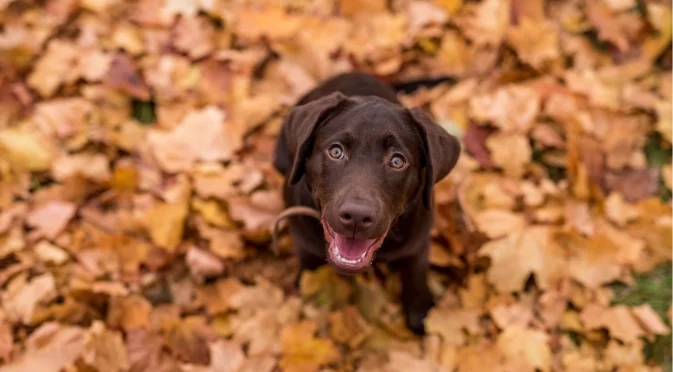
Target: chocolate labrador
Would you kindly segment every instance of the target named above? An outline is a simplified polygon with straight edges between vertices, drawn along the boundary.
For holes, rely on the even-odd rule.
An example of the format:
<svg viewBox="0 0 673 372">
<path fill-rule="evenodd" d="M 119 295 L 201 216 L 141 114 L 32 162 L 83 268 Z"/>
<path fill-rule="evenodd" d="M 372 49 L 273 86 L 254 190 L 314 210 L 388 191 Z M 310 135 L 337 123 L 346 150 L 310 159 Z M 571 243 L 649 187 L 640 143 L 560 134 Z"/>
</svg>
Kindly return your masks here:
<svg viewBox="0 0 673 372">
<path fill-rule="evenodd" d="M 289 220 L 289 229 L 295 242 L 301 270 L 313 270 L 326 262 L 343 274 L 354 274 L 367 269 L 373 261 L 389 263 L 390 267 L 399 271 L 402 284 L 402 303 L 408 327 L 417 334 L 424 334 L 424 318 L 435 302 L 427 284 L 429 237 L 433 222 L 433 186 L 450 172 L 457 162 L 460 152 L 460 145 L 456 138 L 445 131 L 419 108 L 407 109 L 399 102 L 393 89 L 371 75 L 354 72 L 335 76 L 302 97 L 286 116 L 275 150 L 274 167 L 286 177 L 283 193 L 286 206 L 302 205 L 317 209 L 321 216 L 320 220 L 298 215 Z"/>
</svg>

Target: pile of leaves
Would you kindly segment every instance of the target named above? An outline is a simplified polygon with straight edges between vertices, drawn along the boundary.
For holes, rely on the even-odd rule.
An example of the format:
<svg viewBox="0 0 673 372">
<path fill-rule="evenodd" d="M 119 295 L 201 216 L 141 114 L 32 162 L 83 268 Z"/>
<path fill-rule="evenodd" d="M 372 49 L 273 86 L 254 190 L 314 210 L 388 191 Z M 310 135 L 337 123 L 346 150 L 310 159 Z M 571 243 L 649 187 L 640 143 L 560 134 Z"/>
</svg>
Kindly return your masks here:
<svg viewBox="0 0 673 372">
<path fill-rule="evenodd" d="M 670 294 L 662 312 L 646 303 L 616 305 L 613 285 L 634 286 L 634 277 L 671 262 L 671 3 L 654 0 L 391 0 L 239 0 L 0 0 L 0 371 L 202 372 L 211 371 L 656 371 L 661 367 L 645 351 L 653 340 L 670 335 Z M 328 76 L 350 70 L 369 71 L 391 83 L 421 78 L 452 77 L 450 81 L 401 96 L 406 106 L 423 106 L 447 130 L 461 138 L 465 150 L 455 170 L 436 187 L 436 221 L 431 248 L 431 287 L 438 301 L 426 319 L 427 336 L 417 337 L 407 331 L 397 298 L 400 281 L 386 267 L 354 277 L 341 277 L 327 267 L 302 275 L 299 288 L 293 286 L 297 269 L 291 238 L 284 233 L 280 258 L 270 252 L 270 224 L 283 207 L 280 191 L 283 180 L 270 163 L 282 116 L 299 97 Z M 670 292 L 670 282 L 659 290 Z"/>
</svg>

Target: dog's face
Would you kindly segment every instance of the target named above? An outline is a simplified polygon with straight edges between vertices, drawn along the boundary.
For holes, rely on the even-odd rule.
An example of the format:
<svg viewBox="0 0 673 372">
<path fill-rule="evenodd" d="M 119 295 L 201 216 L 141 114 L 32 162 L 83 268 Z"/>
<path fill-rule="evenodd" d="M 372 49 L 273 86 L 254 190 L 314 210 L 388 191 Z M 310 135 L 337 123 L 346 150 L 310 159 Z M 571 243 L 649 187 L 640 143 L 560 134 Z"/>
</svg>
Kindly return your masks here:
<svg viewBox="0 0 673 372">
<path fill-rule="evenodd" d="M 432 185 L 445 176 L 456 163 L 460 148 L 456 139 L 431 122 L 427 116 L 418 110 L 409 110 L 376 97 L 348 98 L 338 92 L 302 106 L 295 107 L 286 120 L 281 138 L 287 145 L 284 168 L 290 171 L 288 182 L 297 183 L 304 176 L 315 203 L 320 210 L 322 224 L 327 245 L 327 257 L 331 265 L 343 273 L 356 273 L 368 267 L 396 218 L 406 211 L 415 199 L 422 197 L 426 208 L 430 208 Z M 276 163 L 281 162 L 283 145 L 276 154 Z"/>
</svg>

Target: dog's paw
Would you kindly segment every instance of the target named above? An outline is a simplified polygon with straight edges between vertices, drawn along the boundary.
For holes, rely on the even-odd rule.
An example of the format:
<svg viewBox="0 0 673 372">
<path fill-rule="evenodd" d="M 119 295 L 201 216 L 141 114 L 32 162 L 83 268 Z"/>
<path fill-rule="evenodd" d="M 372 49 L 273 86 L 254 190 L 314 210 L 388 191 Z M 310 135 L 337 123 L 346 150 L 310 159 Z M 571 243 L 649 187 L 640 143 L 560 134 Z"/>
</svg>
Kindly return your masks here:
<svg viewBox="0 0 673 372">
<path fill-rule="evenodd" d="M 434 305 L 434 301 L 424 301 L 424 304 L 420 306 L 416 306 L 412 309 L 408 309 L 405 314 L 407 327 L 414 333 L 421 336 L 425 334 L 425 326 L 424 321 L 429 311 Z"/>
</svg>

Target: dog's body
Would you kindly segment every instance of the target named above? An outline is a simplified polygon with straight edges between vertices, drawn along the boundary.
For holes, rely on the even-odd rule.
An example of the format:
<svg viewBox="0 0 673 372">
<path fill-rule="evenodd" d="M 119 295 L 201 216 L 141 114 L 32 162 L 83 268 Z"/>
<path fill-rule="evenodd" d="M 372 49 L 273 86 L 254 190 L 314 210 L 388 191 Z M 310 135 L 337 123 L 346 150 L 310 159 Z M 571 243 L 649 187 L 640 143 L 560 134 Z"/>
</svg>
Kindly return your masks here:
<svg viewBox="0 0 673 372">
<path fill-rule="evenodd" d="M 310 217 L 295 217 L 288 221 L 302 270 L 312 270 L 328 262 L 341 272 L 352 273 L 361 271 L 371 264 L 375 254 L 376 261 L 389 263 L 392 268 L 399 270 L 402 283 L 402 302 L 409 328 L 417 333 L 424 333 L 423 320 L 434 301 L 427 285 L 429 234 L 433 224 L 432 186 L 447 175 L 458 159 L 460 147 L 456 139 L 441 129 L 418 109 L 406 110 L 398 101 L 394 90 L 371 76 L 361 73 L 346 73 L 328 80 L 301 98 L 288 115 L 278 140 L 274 162 L 275 167 L 285 176 L 284 199 L 287 206 L 302 205 L 318 209 L 323 217 L 320 222 Z"/>
</svg>

